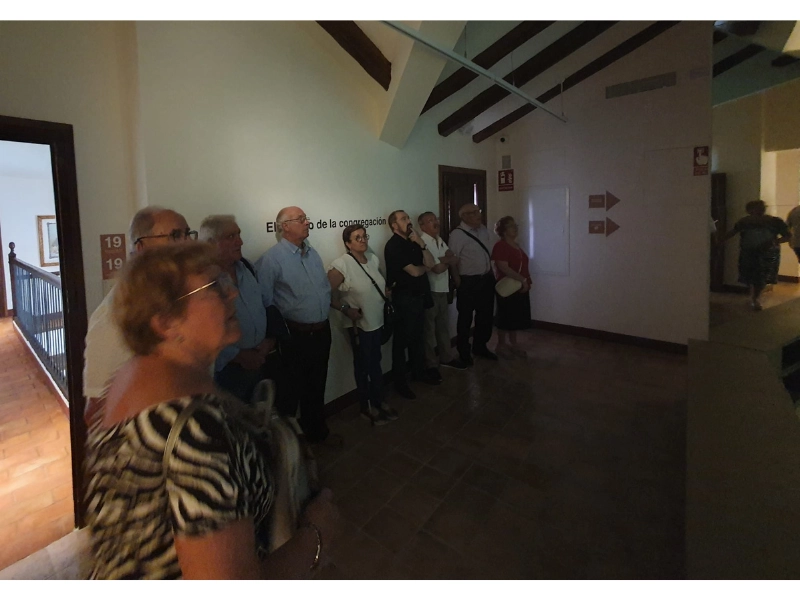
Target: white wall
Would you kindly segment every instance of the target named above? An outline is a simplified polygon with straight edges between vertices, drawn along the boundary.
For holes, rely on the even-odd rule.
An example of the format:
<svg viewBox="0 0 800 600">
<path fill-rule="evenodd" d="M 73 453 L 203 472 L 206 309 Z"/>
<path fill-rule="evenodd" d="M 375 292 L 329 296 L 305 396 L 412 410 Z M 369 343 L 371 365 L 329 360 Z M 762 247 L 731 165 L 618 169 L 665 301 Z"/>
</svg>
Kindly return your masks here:
<svg viewBox="0 0 800 600">
<path fill-rule="evenodd" d="M 74 134 L 87 307 L 91 314 L 102 298 L 99 234 L 125 232 L 135 209 L 137 195 L 141 195 L 135 164 L 136 91 L 135 32 L 133 23 L 75 22 L 0 22 L 0 115 L 73 124 Z"/>
<path fill-rule="evenodd" d="M 55 210 L 49 146 L 35 144 L 28 144 L 0 141 L 0 221 L 3 242 L 2 255 L 6 288 L 6 305 L 9 310 L 13 308 L 12 294 L 8 264 L 9 243 L 14 241 L 17 258 L 34 266 L 50 272 L 60 271 L 60 266 L 45 267 L 40 264 L 37 216 L 55 215 Z"/>
<path fill-rule="evenodd" d="M 763 152 L 762 160 L 761 199 L 768 204 L 769 213 L 785 219 L 789 212 L 800 204 L 800 149 L 774 152 Z M 800 268 L 796 255 L 789 244 L 781 245 L 781 258 L 779 274 L 797 278 L 800 274 Z"/>
<path fill-rule="evenodd" d="M 242 230 L 245 256 L 255 261 L 276 239 L 264 229 L 282 207 L 299 204 L 314 221 L 386 217 L 393 209 L 404 208 L 415 219 L 420 212 L 438 209 L 438 164 L 484 169 L 494 162 L 491 144 L 477 145 L 465 136 L 439 137 L 431 115 L 420 120 L 402 151 L 378 140 L 375 115 L 382 91 L 315 23 L 138 23 L 138 38 L 142 128 L 149 202 L 177 208 L 195 228 L 207 214 L 235 213 Z M 351 353 L 343 335 L 338 331 L 334 337 L 326 398 L 330 400 L 354 388 Z M 344 252 L 340 228 L 312 231 L 310 240 L 327 263 Z M 370 246 L 382 260 L 384 244 L 391 235 L 388 226 L 370 227 Z M 390 368 L 388 345 L 384 349 L 384 368 Z"/>
<path fill-rule="evenodd" d="M 492 220 L 506 214 L 525 216 L 530 197 L 547 188 L 566 187 L 569 191 L 569 274 L 533 276 L 532 305 L 533 319 L 685 344 L 689 338 L 708 339 L 708 310 L 710 177 L 692 175 L 693 146 L 711 146 L 710 72 L 711 24 L 684 22 L 566 92 L 563 102 L 567 125 L 538 110 L 505 130 L 509 141 L 501 145 L 495 135 L 497 169 L 503 154 L 511 154 L 516 180 L 516 191 L 499 193 L 489 212 Z M 605 86 L 677 70 L 678 84 L 674 87 L 605 100 Z M 611 47 L 646 26 L 640 23 L 624 23 L 609 31 L 608 36 L 561 68 L 567 74 L 586 64 L 600 50 Z M 588 196 L 609 191 L 622 200 L 609 211 L 588 208 Z M 588 222 L 609 217 L 621 227 L 609 237 L 588 234 Z M 535 96 L 549 88 L 553 82 L 536 80 L 524 88 Z M 697 69 L 705 70 L 705 77 L 689 77 Z M 560 110 L 560 100 L 553 100 L 549 105 Z M 516 107 L 510 98 L 507 109 Z"/>
<path fill-rule="evenodd" d="M 764 102 L 764 150 L 771 151 L 787 150 L 800 148 L 800 110 L 798 110 L 800 101 L 800 78 L 763 92 Z"/>
<path fill-rule="evenodd" d="M 754 95 L 713 107 L 712 173 L 726 173 L 726 191 L 727 225 L 728 229 L 732 228 L 736 221 L 746 215 L 745 208 L 746 203 L 759 198 L 761 191 L 762 125 L 763 95 Z M 738 238 L 727 242 L 725 249 L 724 283 L 737 285 Z"/>
</svg>

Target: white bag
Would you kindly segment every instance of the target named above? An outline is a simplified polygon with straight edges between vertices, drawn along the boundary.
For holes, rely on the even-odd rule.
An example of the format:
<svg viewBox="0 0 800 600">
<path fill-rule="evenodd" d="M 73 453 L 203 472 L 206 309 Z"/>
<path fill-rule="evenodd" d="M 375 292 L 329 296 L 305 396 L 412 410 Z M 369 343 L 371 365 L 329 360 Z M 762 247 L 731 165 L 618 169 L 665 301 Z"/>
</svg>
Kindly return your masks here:
<svg viewBox="0 0 800 600">
<path fill-rule="evenodd" d="M 522 282 L 509 277 L 505 277 L 496 283 L 495 288 L 498 295 L 502 297 L 507 297 L 519 291 L 522 287 Z"/>
</svg>

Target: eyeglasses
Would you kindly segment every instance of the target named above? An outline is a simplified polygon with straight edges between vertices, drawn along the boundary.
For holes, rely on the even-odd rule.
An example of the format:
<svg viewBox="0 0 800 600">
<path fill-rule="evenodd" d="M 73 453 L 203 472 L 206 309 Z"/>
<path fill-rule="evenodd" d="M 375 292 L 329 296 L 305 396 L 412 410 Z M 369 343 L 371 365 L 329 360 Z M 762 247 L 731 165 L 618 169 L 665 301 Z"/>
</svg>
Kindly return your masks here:
<svg viewBox="0 0 800 600">
<path fill-rule="evenodd" d="M 358 235 L 354 237 L 352 241 L 359 242 L 357 243 L 368 241 L 371 237 L 367 234 L 363 235 L 365 236 Z"/>
<path fill-rule="evenodd" d="M 174 242 L 191 239 L 192 240 L 196 240 L 198 236 L 198 232 L 188 228 L 184 230 L 178 229 L 173 229 L 170 233 L 166 234 L 143 236 L 140 237 L 135 240 L 134 245 L 145 239 L 169 237 Z"/>
<path fill-rule="evenodd" d="M 201 291 L 216 285 L 218 286 L 216 290 L 221 299 L 226 300 L 236 288 L 230 276 L 226 273 L 221 273 L 212 281 L 189 292 L 177 298 L 175 302 L 177 302 Z"/>
<path fill-rule="evenodd" d="M 306 215 L 302 215 L 302 216 L 292 219 L 287 219 L 281 222 L 284 223 L 289 222 L 293 222 L 295 221 L 301 223 L 299 224 L 303 224 L 309 222 L 310 222 L 310 220 Z"/>
</svg>

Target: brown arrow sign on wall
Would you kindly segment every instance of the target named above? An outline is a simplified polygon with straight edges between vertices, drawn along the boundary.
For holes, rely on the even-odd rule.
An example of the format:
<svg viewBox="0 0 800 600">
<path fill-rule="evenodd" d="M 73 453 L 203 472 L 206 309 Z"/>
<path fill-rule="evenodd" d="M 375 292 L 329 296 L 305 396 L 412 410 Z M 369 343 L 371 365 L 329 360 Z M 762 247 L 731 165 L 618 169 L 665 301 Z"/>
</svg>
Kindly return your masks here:
<svg viewBox="0 0 800 600">
<path fill-rule="evenodd" d="M 621 227 L 610 219 L 606 217 L 605 236 L 607 237 L 616 231 Z"/>
<path fill-rule="evenodd" d="M 621 201 L 611 193 L 606 190 L 606 200 L 605 205 L 607 211 Z"/>
</svg>

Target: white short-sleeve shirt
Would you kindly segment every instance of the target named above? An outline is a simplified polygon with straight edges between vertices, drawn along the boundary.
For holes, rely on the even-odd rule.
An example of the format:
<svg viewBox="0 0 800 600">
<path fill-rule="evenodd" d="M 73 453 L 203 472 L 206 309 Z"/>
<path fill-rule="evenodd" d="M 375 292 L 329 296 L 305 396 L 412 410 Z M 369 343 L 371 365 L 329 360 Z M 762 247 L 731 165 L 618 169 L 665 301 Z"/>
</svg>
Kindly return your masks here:
<svg viewBox="0 0 800 600">
<path fill-rule="evenodd" d="M 363 317 L 357 322 L 359 328 L 365 331 L 374 331 L 383 326 L 383 314 L 384 300 L 375 288 L 364 270 L 368 272 L 382 292 L 385 292 L 385 280 L 379 269 L 379 260 L 375 254 L 367 254 L 367 264 L 360 265 L 365 269 L 360 268 L 353 256 L 348 254 L 344 254 L 333 261 L 327 269 L 337 269 L 345 278 L 339 288 L 342 302 L 362 310 Z M 352 327 L 352 321 L 348 319 L 339 311 L 333 311 L 335 315 L 334 320 L 343 328 Z"/>
<path fill-rule="evenodd" d="M 787 216 L 786 223 L 790 230 L 791 234 L 791 242 L 790 240 L 791 247 L 795 248 L 800 247 L 800 206 L 799 206 L 792 209 Z"/>
<path fill-rule="evenodd" d="M 129 359 L 134 355 L 125 342 L 120 330 L 112 318 L 111 311 L 116 288 L 114 286 L 91 316 L 89 321 L 85 343 L 84 360 L 83 387 L 84 395 L 88 398 L 99 398 L 104 396 L 106 389 L 117 370 Z"/>
<path fill-rule="evenodd" d="M 431 253 L 435 260 L 435 264 L 439 264 L 441 257 L 444 257 L 448 249 L 447 244 L 440 238 L 434 238 L 428 234 L 422 231 L 421 236 L 427 248 Z M 441 292 L 445 293 L 449 292 L 449 269 L 437 274 L 432 272 L 427 274 L 432 292 Z"/>
</svg>

